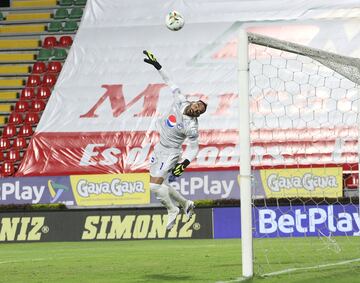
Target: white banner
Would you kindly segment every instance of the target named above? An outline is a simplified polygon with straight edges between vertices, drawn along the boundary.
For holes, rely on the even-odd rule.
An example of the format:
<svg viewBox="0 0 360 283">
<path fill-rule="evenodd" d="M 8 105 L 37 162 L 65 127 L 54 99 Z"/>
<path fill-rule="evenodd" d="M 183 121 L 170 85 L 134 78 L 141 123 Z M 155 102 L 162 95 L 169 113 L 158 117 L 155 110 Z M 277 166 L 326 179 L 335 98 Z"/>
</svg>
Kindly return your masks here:
<svg viewBox="0 0 360 283">
<path fill-rule="evenodd" d="M 237 166 L 238 154 L 236 150 L 238 122 L 237 90 L 236 39 L 238 28 L 245 27 L 251 31 L 350 56 L 360 56 L 360 38 L 358 34 L 359 21 L 355 19 L 332 19 L 329 13 L 336 17 L 341 12 L 357 5 L 357 1 L 290 1 L 176 1 L 166 2 L 158 0 L 148 2 L 139 1 L 88 0 L 80 27 L 52 94 L 17 175 L 46 175 L 83 173 L 129 172 L 146 170 L 147 158 L 151 152 L 146 145 L 156 141 L 146 137 L 153 132 L 155 119 L 172 103 L 170 90 L 163 82 L 155 69 L 143 62 L 143 49 L 151 50 L 175 82 L 190 99 L 202 98 L 209 103 L 207 112 L 199 118 L 202 147 L 215 147 L 219 152 L 228 146 L 232 147 L 216 159 L 222 158 L 227 162 L 202 163 L 197 160 L 193 163 L 193 167 L 224 166 Z M 336 148 L 337 142 L 334 136 L 331 141 L 331 149 L 324 147 L 319 151 L 325 154 L 313 162 L 296 156 L 297 151 L 290 152 L 290 161 L 281 161 L 281 152 L 277 152 L 280 145 L 259 145 L 265 149 L 261 154 L 254 150 L 256 165 L 307 164 L 326 162 L 335 163 L 327 154 Z M 335 117 L 339 117 L 340 127 L 352 129 L 355 125 L 356 115 L 346 107 L 341 108 L 342 97 L 337 96 L 335 92 L 330 91 L 334 103 L 325 106 L 326 111 L 333 111 Z M 175 32 L 168 30 L 164 23 L 166 13 L 174 9 L 182 13 L 186 23 L 182 30 Z M 271 121 L 266 116 L 256 115 L 257 125 L 263 125 L 263 130 L 277 131 L 279 118 Z M 140 148 L 146 156 L 136 165 L 126 162 L 132 148 Z M 288 111 L 289 119 L 295 118 L 301 121 L 309 116 L 307 112 Z M 252 109 L 272 111 L 272 105 L 254 103 Z M 105 149 L 116 148 L 110 152 L 117 158 L 100 158 Z M 295 131 L 302 133 L 311 131 L 295 125 Z M 350 91 L 346 97 L 351 104 L 354 100 L 354 94 Z M 278 161 L 266 163 L 266 154 Z M 342 156 L 336 162 L 348 161 L 348 157 Z M 136 140 L 131 138 L 136 131 Z M 299 134 L 295 141 L 302 139 Z M 255 142 L 263 139 L 255 137 Z M 92 157 L 99 160 L 91 162 Z M 276 153 L 271 151 L 276 146 Z"/>
</svg>

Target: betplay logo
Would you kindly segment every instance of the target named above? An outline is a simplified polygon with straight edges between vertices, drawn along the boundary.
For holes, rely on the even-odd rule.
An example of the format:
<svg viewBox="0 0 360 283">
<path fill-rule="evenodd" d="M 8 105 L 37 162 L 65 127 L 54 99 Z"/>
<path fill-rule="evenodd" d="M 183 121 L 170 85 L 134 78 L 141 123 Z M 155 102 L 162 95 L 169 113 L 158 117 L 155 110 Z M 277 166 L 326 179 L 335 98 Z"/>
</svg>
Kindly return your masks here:
<svg viewBox="0 0 360 283">
<path fill-rule="evenodd" d="M 1 187 L 0 196 L 0 200 L 4 201 L 11 200 L 21 201 L 35 203 L 39 203 L 45 189 L 44 185 L 39 186 L 33 185 L 34 186 L 28 185 L 21 186 L 20 181 L 15 181 L 14 183 L 8 182 L 6 182 L 2 183 Z"/>
<path fill-rule="evenodd" d="M 331 233 L 335 235 L 341 235 L 348 232 L 351 235 L 360 230 L 360 221 L 359 214 L 353 206 L 354 209 L 347 211 L 342 207 L 330 205 L 328 206 L 303 208 L 299 207 L 287 213 L 283 213 L 275 208 L 270 208 L 260 209 L 258 213 L 258 230 L 260 235 L 267 235 L 272 234 L 277 235 L 280 233 L 288 236 L 293 235 L 304 236 L 304 234 L 309 235 L 318 235 L 320 232 L 326 234 Z"/>
<path fill-rule="evenodd" d="M 55 182 L 51 180 L 48 180 L 48 186 L 50 194 L 52 198 L 50 199 L 50 203 L 54 203 L 59 200 L 64 191 L 69 191 L 69 188 L 66 186 Z"/>
<path fill-rule="evenodd" d="M 235 179 L 219 179 L 212 177 L 207 174 L 200 177 L 193 176 L 189 178 L 185 177 L 181 178 L 176 182 L 170 184 L 183 195 L 188 196 L 197 196 L 201 195 L 208 196 L 215 196 L 219 198 L 228 198 L 232 192 L 235 187 L 236 181 Z"/>
</svg>

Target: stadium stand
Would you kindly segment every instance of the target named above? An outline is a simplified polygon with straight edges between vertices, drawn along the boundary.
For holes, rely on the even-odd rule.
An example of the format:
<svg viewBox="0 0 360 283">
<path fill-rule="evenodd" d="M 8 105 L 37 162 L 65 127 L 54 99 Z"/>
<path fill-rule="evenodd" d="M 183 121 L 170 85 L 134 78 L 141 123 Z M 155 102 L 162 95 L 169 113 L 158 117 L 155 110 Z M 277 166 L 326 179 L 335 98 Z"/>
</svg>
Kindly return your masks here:
<svg viewBox="0 0 360 283">
<path fill-rule="evenodd" d="M 0 148 L 0 176 L 8 177 L 15 173 L 19 165 L 28 145 L 47 103 L 72 43 L 82 17 L 86 1 L 68 0 L 14 0 L 0 7 Z"/>
</svg>

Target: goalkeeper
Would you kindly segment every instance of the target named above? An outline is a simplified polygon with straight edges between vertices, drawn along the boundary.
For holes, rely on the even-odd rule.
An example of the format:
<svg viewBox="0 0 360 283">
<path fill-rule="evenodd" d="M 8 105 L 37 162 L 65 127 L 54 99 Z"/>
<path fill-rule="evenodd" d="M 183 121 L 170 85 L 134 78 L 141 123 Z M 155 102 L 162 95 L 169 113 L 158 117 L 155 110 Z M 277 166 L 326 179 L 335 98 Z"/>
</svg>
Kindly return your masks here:
<svg viewBox="0 0 360 283">
<path fill-rule="evenodd" d="M 186 199 L 178 192 L 173 187 L 168 184 L 168 178 L 173 176 L 178 177 L 182 175 L 185 169 L 196 156 L 199 148 L 198 143 L 198 122 L 197 118 L 206 111 L 207 104 L 201 100 L 194 102 L 188 102 L 177 86 L 173 84 L 163 70 L 162 67 L 151 52 L 147 51 L 143 51 L 147 58 L 144 59 L 145 62 L 155 67 L 165 82 L 171 87 L 174 99 L 173 103 L 169 109 L 157 122 L 157 126 L 160 136 L 159 143 L 155 145 L 154 151 L 150 161 L 150 188 L 160 202 L 167 208 L 168 214 L 168 218 L 167 229 L 170 230 L 175 224 L 177 215 L 180 213 L 180 209 L 175 205 L 173 201 L 178 202 L 189 219 L 193 216 L 194 203 Z M 188 138 L 189 145 L 185 154 L 181 158 L 182 144 Z"/>
</svg>

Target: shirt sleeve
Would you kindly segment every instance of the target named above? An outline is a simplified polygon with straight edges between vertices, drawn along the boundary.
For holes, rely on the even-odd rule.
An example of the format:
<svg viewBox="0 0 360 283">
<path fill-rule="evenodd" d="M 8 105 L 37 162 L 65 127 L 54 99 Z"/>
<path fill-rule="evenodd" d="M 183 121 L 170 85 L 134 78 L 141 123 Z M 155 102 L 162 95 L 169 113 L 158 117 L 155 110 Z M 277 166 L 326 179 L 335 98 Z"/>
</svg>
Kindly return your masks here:
<svg viewBox="0 0 360 283">
<path fill-rule="evenodd" d="M 163 69 L 163 68 L 159 70 L 158 71 L 161 76 L 163 80 L 171 89 L 176 103 L 182 103 L 187 101 L 185 96 L 182 93 L 179 87 L 175 84 L 172 81 Z"/>
</svg>

